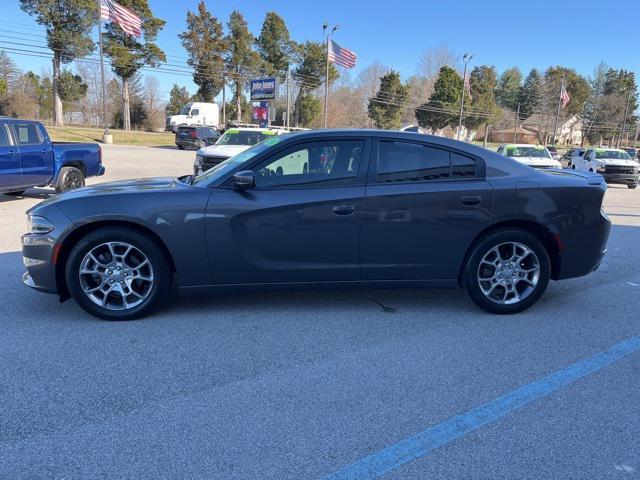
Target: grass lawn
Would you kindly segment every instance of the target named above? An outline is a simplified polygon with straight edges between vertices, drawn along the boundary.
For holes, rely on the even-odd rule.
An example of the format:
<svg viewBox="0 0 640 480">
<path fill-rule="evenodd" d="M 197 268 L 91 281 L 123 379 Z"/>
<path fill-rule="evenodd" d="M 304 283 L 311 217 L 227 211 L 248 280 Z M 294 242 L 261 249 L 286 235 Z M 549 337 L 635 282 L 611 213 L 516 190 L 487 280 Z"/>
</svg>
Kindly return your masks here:
<svg viewBox="0 0 640 480">
<path fill-rule="evenodd" d="M 175 146 L 174 138 L 174 134 L 165 132 L 160 133 L 131 131 L 127 132 L 122 130 L 110 129 L 110 132 L 113 136 L 113 143 L 125 145 L 158 146 Z M 62 127 L 46 126 L 49 135 L 53 141 L 98 142 L 102 141 L 103 128 L 67 127 Z"/>
</svg>

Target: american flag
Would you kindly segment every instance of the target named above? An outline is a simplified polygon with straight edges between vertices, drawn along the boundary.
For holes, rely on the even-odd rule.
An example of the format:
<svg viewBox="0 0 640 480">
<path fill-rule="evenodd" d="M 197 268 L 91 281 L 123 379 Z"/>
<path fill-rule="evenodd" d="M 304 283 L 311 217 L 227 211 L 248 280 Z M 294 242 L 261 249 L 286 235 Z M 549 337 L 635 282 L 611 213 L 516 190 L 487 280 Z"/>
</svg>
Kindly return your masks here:
<svg viewBox="0 0 640 480">
<path fill-rule="evenodd" d="M 570 101 L 570 96 L 567 91 L 563 83 L 561 86 L 561 90 L 560 97 L 562 105 L 562 108 L 565 108 Z"/>
<path fill-rule="evenodd" d="M 345 48 L 341 47 L 335 42 L 332 39 L 329 44 L 329 50 L 328 54 L 330 62 L 334 63 L 348 69 L 356 67 L 356 61 L 357 57 L 355 53 Z"/>
<path fill-rule="evenodd" d="M 111 21 L 116 23 L 129 35 L 138 37 L 141 36 L 141 31 L 142 23 L 140 17 L 116 2 L 112 0 L 101 0 L 101 19 Z"/>
</svg>

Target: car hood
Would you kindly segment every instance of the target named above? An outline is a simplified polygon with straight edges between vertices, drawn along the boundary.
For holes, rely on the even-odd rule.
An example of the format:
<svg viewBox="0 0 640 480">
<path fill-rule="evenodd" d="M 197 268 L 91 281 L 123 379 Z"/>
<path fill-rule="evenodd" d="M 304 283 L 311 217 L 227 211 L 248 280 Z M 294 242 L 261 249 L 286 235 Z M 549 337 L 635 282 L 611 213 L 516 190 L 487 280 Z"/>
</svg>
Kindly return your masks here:
<svg viewBox="0 0 640 480">
<path fill-rule="evenodd" d="M 560 165 L 558 161 L 554 159 L 543 158 L 531 157 L 508 157 L 519 162 L 532 167 L 543 167 L 560 168 Z"/>
<path fill-rule="evenodd" d="M 250 146 L 244 145 L 213 145 L 199 150 L 197 153 L 200 155 L 215 157 L 224 157 L 229 158 L 250 148 Z"/>
<path fill-rule="evenodd" d="M 617 159 L 609 159 L 603 158 L 605 159 L 599 159 L 597 160 L 605 163 L 605 165 L 612 166 L 621 166 L 634 167 L 632 166 L 638 167 L 639 163 L 635 161 L 631 160 Z"/>
<path fill-rule="evenodd" d="M 159 178 L 136 179 L 103 183 L 74 190 L 61 194 L 52 196 L 42 202 L 37 206 L 52 204 L 74 199 L 80 199 L 89 197 L 129 193 L 136 193 L 162 190 L 167 191 L 185 188 L 189 188 L 189 186 L 174 177 L 157 177 Z"/>
</svg>

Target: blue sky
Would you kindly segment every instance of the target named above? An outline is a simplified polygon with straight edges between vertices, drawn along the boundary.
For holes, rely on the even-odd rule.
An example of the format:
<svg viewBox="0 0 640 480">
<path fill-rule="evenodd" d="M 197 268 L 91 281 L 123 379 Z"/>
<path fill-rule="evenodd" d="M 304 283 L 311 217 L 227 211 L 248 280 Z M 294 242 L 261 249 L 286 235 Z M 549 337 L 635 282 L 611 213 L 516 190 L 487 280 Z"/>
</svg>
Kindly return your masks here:
<svg viewBox="0 0 640 480">
<path fill-rule="evenodd" d="M 341 25 L 334 40 L 358 54 L 359 69 L 377 60 L 400 71 L 405 78 L 415 73 L 420 52 L 444 43 L 461 55 L 468 50 L 475 55 L 473 64 L 492 64 L 500 71 L 512 66 L 519 66 L 525 73 L 534 66 L 541 69 L 558 64 L 572 67 L 588 76 L 601 60 L 614 67 L 630 69 L 640 75 L 640 56 L 638 52 L 638 34 L 640 30 L 640 0 L 611 0 L 607 2 L 591 0 L 541 0 L 517 1 L 511 0 L 459 1 L 405 0 L 397 3 L 345 0 L 262 2 L 251 0 L 207 0 L 208 8 L 218 17 L 226 20 L 232 10 L 237 9 L 244 14 L 254 34 L 258 34 L 266 11 L 275 10 L 286 19 L 294 40 L 322 39 L 321 26 L 324 20 Z M 186 10 L 195 10 L 198 0 L 148 0 L 155 14 L 168 22 L 157 41 L 172 62 L 183 62 L 186 58 L 176 34 L 184 30 Z M 4 12 L 0 18 L 0 47 L 21 48 L 4 42 L 42 42 L 43 29 L 18 8 L 18 0 L 1 0 Z M 184 85 L 194 92 L 195 88 L 188 75 L 154 74 L 160 82 L 163 97 L 168 97 L 168 91 L 173 83 Z M 38 73 L 50 65 L 49 60 L 8 52 L 22 69 L 31 69 Z"/>
</svg>

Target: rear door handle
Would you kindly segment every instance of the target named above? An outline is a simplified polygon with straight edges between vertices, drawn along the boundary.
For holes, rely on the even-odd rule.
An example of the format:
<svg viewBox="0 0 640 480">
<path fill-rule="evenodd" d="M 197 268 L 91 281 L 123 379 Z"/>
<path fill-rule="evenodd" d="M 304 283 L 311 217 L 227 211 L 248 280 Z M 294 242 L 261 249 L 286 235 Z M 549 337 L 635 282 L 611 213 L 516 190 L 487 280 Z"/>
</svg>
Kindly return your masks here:
<svg viewBox="0 0 640 480">
<path fill-rule="evenodd" d="M 477 206 L 481 204 L 482 198 L 479 196 L 465 196 L 461 198 L 461 203 L 465 206 Z"/>
<path fill-rule="evenodd" d="M 344 216 L 351 215 L 355 210 L 355 206 L 353 205 L 338 205 L 333 207 L 333 212 L 338 215 L 342 215 Z"/>
</svg>

